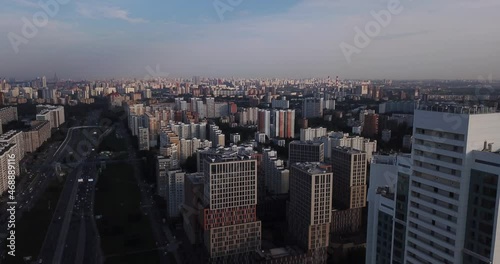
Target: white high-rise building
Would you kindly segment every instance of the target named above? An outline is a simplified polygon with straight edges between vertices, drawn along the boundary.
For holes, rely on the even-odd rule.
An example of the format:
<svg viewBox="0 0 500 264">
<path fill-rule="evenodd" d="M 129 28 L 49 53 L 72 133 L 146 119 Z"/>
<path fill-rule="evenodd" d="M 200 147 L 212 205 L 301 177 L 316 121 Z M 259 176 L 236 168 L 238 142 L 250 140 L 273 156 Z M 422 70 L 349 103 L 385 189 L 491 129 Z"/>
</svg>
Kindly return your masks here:
<svg viewBox="0 0 500 264">
<path fill-rule="evenodd" d="M 332 132 L 327 136 L 322 137 L 318 140 L 325 144 L 325 158 L 327 159 L 331 158 L 332 153 L 331 149 L 338 146 L 341 147 L 348 147 L 365 152 L 366 152 L 367 156 L 367 161 L 371 160 L 373 153 L 377 151 L 377 140 L 371 141 L 367 138 L 356 136 L 351 136 L 347 133 L 337 132 Z"/>
<path fill-rule="evenodd" d="M 26 151 L 25 152 L 25 147 L 24 136 L 22 131 L 15 130 L 11 130 L 0 136 L 0 143 L 15 144 L 16 146 L 16 158 L 17 162 L 19 162 L 24 158 Z"/>
<path fill-rule="evenodd" d="M 181 170 L 173 170 L 167 172 L 167 184 L 166 188 L 167 198 L 167 209 L 169 217 L 173 218 L 180 217 L 180 210 L 181 206 L 184 202 L 184 187 L 185 173 Z"/>
<path fill-rule="evenodd" d="M 371 230 L 367 233 L 366 264 L 391 263 L 403 263 L 402 258 L 405 241 L 407 207 L 406 204 L 408 196 L 408 181 L 411 170 L 411 154 L 403 154 L 395 156 L 374 156 L 371 162 L 370 171 L 370 186 L 368 190 L 367 199 L 369 205 L 368 212 L 367 230 Z"/>
<path fill-rule="evenodd" d="M 167 199 L 167 187 L 168 181 L 167 172 L 172 169 L 177 169 L 178 167 L 178 161 L 170 157 L 158 156 L 157 155 L 156 166 L 157 188 L 157 194 L 165 199 Z"/>
<path fill-rule="evenodd" d="M 481 207 L 475 212 L 469 212 L 469 206 L 476 206 L 476 200 L 470 201 L 469 197 L 474 195 L 469 191 L 477 192 L 471 184 L 473 173 L 477 162 L 472 152 L 484 150 L 484 142 L 493 143 L 500 145 L 500 113 L 490 113 L 486 110 L 477 110 L 461 108 L 453 109 L 449 108 L 451 112 L 440 112 L 428 110 L 416 110 L 414 125 L 414 142 L 412 150 L 413 171 L 410 177 L 407 230 L 405 250 L 405 263 L 420 263 L 424 262 L 439 263 L 476 263 L 482 259 L 496 263 L 500 261 L 500 248 L 495 249 L 494 244 L 482 252 L 477 252 L 479 245 L 474 245 L 472 250 L 468 250 L 469 243 L 481 241 L 487 245 L 487 237 L 482 235 L 483 231 L 491 231 L 489 237 L 495 241 L 496 237 L 495 232 L 498 214 L 496 209 L 493 215 L 489 225 L 479 227 L 482 231 L 471 234 L 467 226 L 467 219 L 474 214 L 481 213 Z M 498 183 L 497 179 L 493 184 L 495 189 L 495 205 L 498 209 L 498 194 L 496 190 Z M 486 200 L 481 197 L 477 202 L 481 205 L 488 207 Z M 483 171 L 497 163 L 485 162 Z M 495 174 L 498 180 L 498 167 Z M 481 221 L 474 224 L 481 225 Z M 475 260 L 465 261 L 470 258 Z"/>
<path fill-rule="evenodd" d="M 9 190 L 9 182 L 11 183 L 15 182 L 15 178 L 19 175 L 19 162 L 15 159 L 11 159 L 12 156 L 16 155 L 16 145 L 7 143 L 0 143 L 0 195 Z M 13 166 L 13 170 L 11 166 L 9 169 L 9 165 Z"/>
<path fill-rule="evenodd" d="M 307 129 L 301 128 L 300 131 L 300 140 L 303 141 L 311 141 L 316 139 L 327 135 L 327 129 L 322 127 L 317 127 L 319 128 L 305 128 Z"/>
<path fill-rule="evenodd" d="M 267 110 L 262 109 L 258 110 L 258 130 L 261 134 L 262 133 L 266 134 L 266 136 L 271 137 L 271 112 L 268 110 Z"/>
<path fill-rule="evenodd" d="M 289 101 L 285 98 L 287 97 L 282 97 L 282 98 L 278 100 L 279 99 L 273 99 L 272 102 L 272 107 L 273 109 L 277 108 L 282 109 L 288 109 L 289 107 Z"/>
<path fill-rule="evenodd" d="M 434 106 L 430 108 L 415 110 L 415 115 L 413 135 L 414 139 L 411 157 L 411 169 L 406 173 L 401 173 L 399 167 L 393 206 L 388 206 L 385 215 L 376 219 L 384 224 L 384 230 L 369 227 L 368 242 L 373 244 L 367 246 L 367 259 L 377 259 L 381 261 L 366 263 L 496 263 L 500 262 L 500 249 L 497 245 L 500 240 L 499 198 L 500 154 L 498 145 L 500 145 L 500 113 L 495 113 L 494 109 L 479 107 L 443 106 Z M 379 242 L 383 233 L 393 234 L 392 243 L 384 245 L 383 251 L 377 252 L 373 241 Z M 375 220 L 374 212 L 381 208 L 369 208 L 369 219 Z M 385 225 L 389 225 L 393 218 L 393 231 L 386 230 Z M 370 207 L 379 205 L 370 202 Z M 389 256 L 387 249 L 392 251 Z"/>
<path fill-rule="evenodd" d="M 269 149 L 263 149 L 262 170 L 261 177 L 264 177 L 264 184 L 267 191 L 272 194 L 284 194 L 288 193 L 289 189 L 289 170 L 285 166 L 285 162 L 281 159 L 279 159 L 276 151 Z"/>
</svg>

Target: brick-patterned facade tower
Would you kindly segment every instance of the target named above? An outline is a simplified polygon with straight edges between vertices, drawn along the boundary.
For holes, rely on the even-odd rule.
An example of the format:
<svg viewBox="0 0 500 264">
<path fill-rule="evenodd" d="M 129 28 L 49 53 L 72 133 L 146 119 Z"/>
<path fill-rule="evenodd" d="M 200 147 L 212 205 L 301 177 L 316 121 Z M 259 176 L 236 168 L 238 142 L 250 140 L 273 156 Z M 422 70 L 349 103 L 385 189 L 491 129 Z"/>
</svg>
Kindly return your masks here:
<svg viewBox="0 0 500 264">
<path fill-rule="evenodd" d="M 288 235 L 292 241 L 298 244 L 304 250 L 308 253 L 309 259 L 303 263 L 312 264 L 319 264 L 326 263 L 327 259 L 327 250 L 329 243 L 329 235 L 331 219 L 333 180 L 332 167 L 326 164 L 317 162 L 291 163 L 290 188 L 290 200 L 288 204 Z"/>
<path fill-rule="evenodd" d="M 260 249 L 261 237 L 261 222 L 257 220 L 256 212 L 257 198 L 257 161 L 250 156 L 237 155 L 239 156 L 225 157 L 217 156 L 205 158 L 204 165 L 205 184 L 204 189 L 204 196 L 206 207 L 203 214 L 204 242 L 209 254 L 211 263 L 245 263 L 250 260 L 250 254 Z"/>
</svg>

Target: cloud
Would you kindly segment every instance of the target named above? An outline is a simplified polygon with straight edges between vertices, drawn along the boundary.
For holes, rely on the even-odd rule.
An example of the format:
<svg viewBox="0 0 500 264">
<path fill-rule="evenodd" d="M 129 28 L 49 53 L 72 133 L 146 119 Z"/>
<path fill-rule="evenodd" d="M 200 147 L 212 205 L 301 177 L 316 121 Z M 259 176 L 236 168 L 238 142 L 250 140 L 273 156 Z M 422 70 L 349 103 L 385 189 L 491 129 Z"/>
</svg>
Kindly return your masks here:
<svg viewBox="0 0 500 264">
<path fill-rule="evenodd" d="M 105 18 L 110 19 L 116 19 L 123 20 L 134 24 L 141 23 L 145 23 L 149 21 L 139 18 L 132 18 L 127 10 L 114 6 L 109 6 L 94 4 L 88 4 L 78 3 L 77 12 L 81 15 L 88 18 L 95 19 Z"/>
<path fill-rule="evenodd" d="M 280 77 L 300 78 L 337 75 L 343 78 L 367 79 L 376 78 L 409 79 L 460 78 L 476 79 L 480 75 L 500 76 L 500 28 L 494 23 L 500 11 L 497 0 L 443 0 L 439 1 L 425 0 L 416 1 L 400 0 L 404 9 L 401 14 L 393 16 L 390 24 L 382 30 L 360 54 L 353 55 L 353 62 L 348 65 L 339 47 L 342 42 L 353 43 L 356 34 L 354 27 L 364 28 L 367 22 L 375 20 L 370 12 L 387 9 L 387 1 L 349 0 L 304 0 L 275 14 L 259 14 L 253 10 L 247 15 L 235 15 L 250 9 L 244 5 L 235 7 L 233 18 L 222 21 L 209 19 L 202 23 L 201 18 L 216 17 L 215 11 L 201 16 L 190 16 L 190 20 L 186 22 L 182 10 L 172 9 L 172 14 L 157 18 L 151 13 L 151 20 L 148 24 L 131 27 L 127 23 L 140 23 L 146 21 L 135 17 L 124 8 L 113 7 L 94 0 L 84 4 L 76 3 L 79 16 L 95 19 L 115 19 L 128 22 L 110 26 L 102 21 L 91 23 L 87 20 L 70 20 L 74 13 L 58 17 L 61 22 L 69 23 L 72 27 L 44 28 L 17 57 L 4 55 L 13 51 L 9 48 L 0 50 L 0 58 L 10 63 L 0 64 L 0 73 L 15 76 L 38 76 L 40 71 L 46 75 L 56 70 L 60 77 L 96 78 L 101 77 L 143 77 L 146 73 L 145 66 L 159 64 L 174 76 L 201 76 Z M 10 22 L 19 20 L 23 15 L 10 15 L 9 19 L 0 15 L 0 36 L 11 30 L 19 32 L 22 25 Z M 133 14 L 145 14 L 152 10 L 134 9 Z M 29 18 L 31 9 L 25 8 Z"/>
<path fill-rule="evenodd" d="M 11 0 L 9 1 L 13 2 L 18 5 L 25 7 L 34 8 L 38 8 L 40 7 L 38 3 L 28 0 Z"/>
</svg>

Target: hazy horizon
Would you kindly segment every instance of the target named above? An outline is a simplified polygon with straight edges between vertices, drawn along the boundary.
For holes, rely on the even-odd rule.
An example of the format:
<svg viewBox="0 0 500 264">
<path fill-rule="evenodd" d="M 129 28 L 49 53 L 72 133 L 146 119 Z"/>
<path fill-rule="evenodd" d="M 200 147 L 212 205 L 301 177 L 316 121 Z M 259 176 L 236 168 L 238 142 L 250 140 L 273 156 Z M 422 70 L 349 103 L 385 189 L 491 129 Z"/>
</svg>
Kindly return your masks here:
<svg viewBox="0 0 500 264">
<path fill-rule="evenodd" d="M 153 69 L 158 75 L 181 76 L 220 76 L 248 78 L 322 78 L 338 76 L 342 79 L 445 80 L 476 80 L 490 76 L 495 79 L 500 77 L 500 30 L 494 22 L 500 10 L 500 2 L 493 0 L 443 0 L 438 2 L 427 0 L 417 1 L 401 0 L 397 14 L 393 14 L 385 27 L 371 37 L 369 45 L 361 47 L 355 45 L 356 26 L 363 31 L 368 23 L 378 22 L 371 13 L 388 12 L 388 1 L 304 0 L 288 0 L 269 3 L 263 0 L 223 0 L 195 2 L 150 0 L 146 6 L 143 2 L 127 0 L 82 1 L 76 0 L 59 0 L 58 11 L 47 11 L 38 5 L 38 0 L 5 0 L 0 19 L 0 60 L 0 76 L 28 79 L 44 75 L 51 80 L 55 71 L 60 79 L 78 79 L 141 78 L 151 74 L 148 69 Z M 32 23 L 34 14 L 40 18 L 40 12 L 48 17 L 48 24 L 38 27 L 33 36 L 26 37 L 22 32 L 25 18 Z M 356 47 L 360 53 L 352 53 L 350 64 L 340 48 L 342 42 Z M 16 51 L 12 44 L 13 35 L 18 42 Z M 43 4 L 57 0 L 41 0 Z M 155 70 L 158 64 L 160 71 Z"/>
</svg>

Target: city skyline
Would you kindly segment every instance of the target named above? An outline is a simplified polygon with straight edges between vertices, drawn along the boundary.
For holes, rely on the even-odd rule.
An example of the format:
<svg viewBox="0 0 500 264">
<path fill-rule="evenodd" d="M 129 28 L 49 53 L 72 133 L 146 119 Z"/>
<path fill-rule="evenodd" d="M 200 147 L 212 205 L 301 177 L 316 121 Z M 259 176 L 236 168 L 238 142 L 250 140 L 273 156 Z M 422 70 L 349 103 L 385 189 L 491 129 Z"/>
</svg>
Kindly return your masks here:
<svg viewBox="0 0 500 264">
<path fill-rule="evenodd" d="M 429 1 L 412 2 L 408 1 L 368 3 L 364 1 L 293 0 L 270 4 L 263 1 L 209 1 L 193 4 L 180 1 L 163 2 L 153 1 L 153 7 L 129 1 L 42 1 L 56 3 L 58 8 L 48 12 L 32 0 L 9 0 L 1 11 L 0 32 L 2 36 L 0 56 L 4 62 L 0 67 L 0 75 L 22 79 L 41 75 L 52 76 L 54 72 L 66 79 L 99 79 L 133 77 L 141 78 L 160 65 L 161 71 L 173 76 L 240 76 L 244 78 L 301 78 L 338 75 L 348 79 L 476 79 L 480 76 L 499 76 L 498 44 L 500 30 L 491 23 L 500 9 L 500 3 L 491 0 L 475 1 L 443 1 L 436 3 Z M 366 26 L 378 21 L 373 14 L 383 14 L 390 10 L 389 3 L 398 4 L 386 25 L 378 25 L 381 31 L 370 34 L 368 45 L 355 45 L 356 28 L 364 30 Z M 37 29 L 33 36 L 26 37 L 21 31 L 26 20 L 33 22 L 33 16 L 41 12 L 48 16 L 48 23 Z M 357 50 L 348 57 L 342 50 L 342 43 Z M 17 54 L 12 41 L 17 41 Z"/>
</svg>

